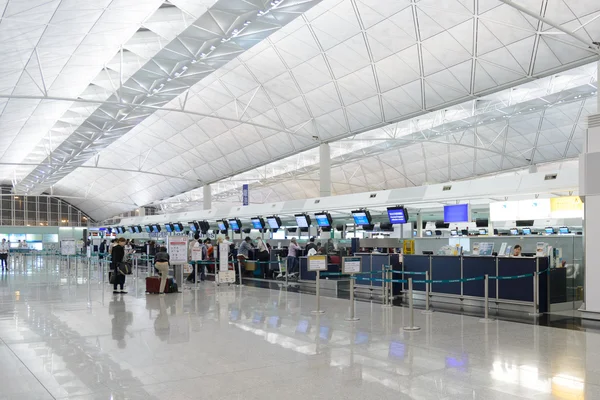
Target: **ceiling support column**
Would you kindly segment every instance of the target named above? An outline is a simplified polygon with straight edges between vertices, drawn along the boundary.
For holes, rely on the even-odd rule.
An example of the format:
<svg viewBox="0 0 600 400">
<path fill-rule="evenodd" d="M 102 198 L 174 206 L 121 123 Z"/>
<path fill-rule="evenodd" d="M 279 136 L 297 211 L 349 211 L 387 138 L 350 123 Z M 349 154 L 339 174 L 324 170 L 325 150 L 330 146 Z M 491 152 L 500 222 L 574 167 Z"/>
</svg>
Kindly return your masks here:
<svg viewBox="0 0 600 400">
<path fill-rule="evenodd" d="M 588 127 L 584 140 L 584 148 L 579 160 L 579 193 L 584 203 L 584 219 L 583 223 L 584 245 L 582 267 L 586 270 L 580 269 L 580 275 L 583 274 L 585 278 L 584 287 L 584 303 L 580 310 L 584 318 L 600 320 L 600 293 L 597 289 L 597 285 L 600 280 L 600 262 L 598 258 L 598 238 L 600 234 L 600 180 L 596 178 L 600 167 L 600 113 L 588 115 Z M 600 61 L 598 65 L 599 69 L 598 73 L 600 78 Z M 598 104 L 600 107 L 600 96 L 598 96 Z"/>
<path fill-rule="evenodd" d="M 422 214 L 420 211 L 417 215 L 417 236 L 418 238 L 422 238 L 423 236 L 423 221 Z"/>
<path fill-rule="evenodd" d="M 207 184 L 203 186 L 203 209 L 206 210 L 210 210 L 212 207 L 212 196 L 211 185 Z"/>
<path fill-rule="evenodd" d="M 319 148 L 320 160 L 320 168 L 319 172 L 320 180 L 320 196 L 323 197 L 331 196 L 331 168 L 330 147 L 328 143 L 322 143 Z"/>
</svg>

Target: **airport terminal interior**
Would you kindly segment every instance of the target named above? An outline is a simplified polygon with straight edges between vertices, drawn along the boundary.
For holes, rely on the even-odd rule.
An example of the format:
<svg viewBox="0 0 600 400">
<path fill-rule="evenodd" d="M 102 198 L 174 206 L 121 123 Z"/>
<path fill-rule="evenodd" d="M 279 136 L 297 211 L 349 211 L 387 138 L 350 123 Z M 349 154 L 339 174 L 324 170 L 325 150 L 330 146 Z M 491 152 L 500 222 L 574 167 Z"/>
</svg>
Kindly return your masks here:
<svg viewBox="0 0 600 400">
<path fill-rule="evenodd" d="M 600 1 L 587 0 L 0 0 L 0 400 L 252 399 L 600 400 L 600 267 L 596 251 L 600 234 L 600 101 L 597 93 L 600 62 Z"/>
</svg>

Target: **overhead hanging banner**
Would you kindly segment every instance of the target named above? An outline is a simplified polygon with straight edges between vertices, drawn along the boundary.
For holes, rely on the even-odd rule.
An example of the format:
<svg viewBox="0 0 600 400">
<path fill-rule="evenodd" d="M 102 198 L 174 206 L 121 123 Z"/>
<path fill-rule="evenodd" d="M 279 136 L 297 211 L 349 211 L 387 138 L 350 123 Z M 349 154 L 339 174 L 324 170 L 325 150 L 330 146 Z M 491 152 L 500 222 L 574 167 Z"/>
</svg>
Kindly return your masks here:
<svg viewBox="0 0 600 400">
<path fill-rule="evenodd" d="M 248 206 L 249 204 L 249 185 L 247 184 L 243 184 L 242 195 L 243 193 L 243 206 Z"/>
</svg>

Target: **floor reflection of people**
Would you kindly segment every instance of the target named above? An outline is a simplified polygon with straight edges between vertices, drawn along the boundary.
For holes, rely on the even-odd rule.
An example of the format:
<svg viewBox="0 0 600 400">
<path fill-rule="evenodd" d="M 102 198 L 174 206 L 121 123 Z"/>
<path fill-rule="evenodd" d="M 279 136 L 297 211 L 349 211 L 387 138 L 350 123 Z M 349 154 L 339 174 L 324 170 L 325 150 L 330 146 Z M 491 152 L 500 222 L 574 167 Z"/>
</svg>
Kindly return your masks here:
<svg viewBox="0 0 600 400">
<path fill-rule="evenodd" d="M 166 341 L 169 337 L 170 332 L 170 328 L 169 317 L 167 312 L 167 308 L 164 297 L 159 297 L 159 313 L 157 317 L 154 322 L 155 335 L 162 341 Z"/>
<path fill-rule="evenodd" d="M 133 313 L 126 310 L 126 304 L 122 295 L 113 297 L 109 304 L 109 315 L 113 316 L 111 321 L 112 325 L 112 336 L 113 340 L 116 340 L 119 348 L 126 348 L 126 342 L 125 338 L 127 331 L 127 327 L 133 323 Z"/>
</svg>

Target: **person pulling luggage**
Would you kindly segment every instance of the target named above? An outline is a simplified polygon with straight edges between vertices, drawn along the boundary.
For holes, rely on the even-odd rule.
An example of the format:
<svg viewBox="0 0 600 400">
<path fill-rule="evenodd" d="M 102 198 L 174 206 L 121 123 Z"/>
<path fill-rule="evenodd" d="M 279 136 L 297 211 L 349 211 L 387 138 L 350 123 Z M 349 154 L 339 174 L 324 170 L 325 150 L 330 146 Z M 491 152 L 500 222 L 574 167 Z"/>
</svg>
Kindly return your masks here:
<svg viewBox="0 0 600 400">
<path fill-rule="evenodd" d="M 168 277 L 170 264 L 170 257 L 165 247 L 161 247 L 156 254 L 155 259 L 155 268 L 160 272 L 161 278 L 159 292 L 160 296 L 165 294 L 165 289 Z"/>
</svg>

